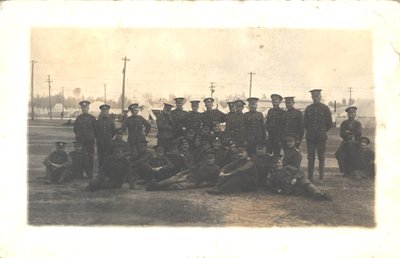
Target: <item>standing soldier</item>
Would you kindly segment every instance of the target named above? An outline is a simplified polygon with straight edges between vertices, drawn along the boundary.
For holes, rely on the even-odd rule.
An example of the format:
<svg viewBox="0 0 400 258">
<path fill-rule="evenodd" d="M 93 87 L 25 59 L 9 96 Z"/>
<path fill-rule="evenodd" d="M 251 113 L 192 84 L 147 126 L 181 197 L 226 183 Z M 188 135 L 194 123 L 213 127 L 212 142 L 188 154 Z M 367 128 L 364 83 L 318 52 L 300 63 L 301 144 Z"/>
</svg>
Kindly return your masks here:
<svg viewBox="0 0 400 258">
<path fill-rule="evenodd" d="M 257 144 L 265 141 L 266 135 L 264 124 L 264 118 L 261 112 L 256 111 L 258 104 L 259 98 L 252 97 L 247 99 L 249 107 L 249 111 L 244 114 L 245 132 L 247 144 L 247 148 L 249 155 L 255 154 Z"/>
<path fill-rule="evenodd" d="M 319 177 L 320 183 L 323 183 L 324 176 L 325 162 L 325 152 L 327 137 L 327 132 L 332 126 L 332 116 L 328 106 L 321 103 L 321 89 L 315 89 L 310 91 L 313 102 L 314 103 L 306 107 L 304 118 L 304 123 L 306 132 L 306 136 L 308 157 L 308 179 L 313 183 L 313 177 L 315 157 L 315 150 L 317 149 L 319 164 Z"/>
<path fill-rule="evenodd" d="M 188 113 L 187 112 L 183 110 L 183 105 L 185 101 L 185 99 L 181 97 L 179 97 L 174 99 L 176 107 L 175 110 L 171 111 L 172 118 L 174 122 L 175 126 L 174 130 L 175 132 L 175 138 L 182 136 L 183 136 L 187 128 L 187 117 Z"/>
<path fill-rule="evenodd" d="M 244 115 L 243 110 L 245 103 L 244 101 L 239 99 L 235 101 L 236 113 L 235 120 L 235 131 L 236 129 L 235 135 L 233 140 L 240 145 L 243 144 L 246 138 L 246 131 L 244 119 Z"/>
<path fill-rule="evenodd" d="M 214 101 L 214 99 L 209 97 L 203 100 L 205 104 L 206 108 L 206 110 L 207 111 L 203 112 L 203 121 L 204 125 L 208 127 L 210 131 L 213 129 L 214 123 L 215 122 L 221 123 L 226 122 L 226 114 L 217 109 L 212 109 Z"/>
<path fill-rule="evenodd" d="M 170 146 L 171 142 L 174 138 L 175 135 L 174 132 L 175 125 L 171 115 L 171 111 L 172 105 L 168 103 L 164 103 L 164 107 L 162 111 L 157 115 L 157 121 L 156 119 L 157 127 L 158 131 L 156 136 L 157 140 L 157 145 L 163 147 L 168 153 Z"/>
<path fill-rule="evenodd" d="M 361 123 L 355 120 L 357 107 L 349 107 L 344 110 L 347 112 L 348 119 L 342 122 L 340 126 L 340 137 L 342 138 L 342 142 L 335 154 L 335 156 L 337 159 L 340 171 L 344 176 L 348 176 L 355 169 L 352 161 L 354 161 L 354 155 L 356 151 L 356 147 L 358 146 L 358 142 L 362 134 Z"/>
<path fill-rule="evenodd" d="M 89 109 L 90 101 L 82 101 L 78 104 L 80 104 L 82 112 L 76 119 L 73 130 L 75 134 L 75 140 L 79 142 L 83 145 L 84 149 L 88 156 L 87 168 L 85 170 L 89 178 L 93 178 L 93 168 L 94 150 L 94 146 L 96 134 L 96 118 L 92 115 L 88 113 Z"/>
<path fill-rule="evenodd" d="M 195 130 L 196 134 L 200 134 L 202 125 L 203 124 L 202 119 L 202 113 L 198 112 L 200 100 L 192 100 L 191 102 L 190 100 L 192 110 L 188 112 L 187 119 L 187 125 L 188 129 L 192 129 Z"/>
<path fill-rule="evenodd" d="M 102 104 L 99 108 L 101 112 L 98 119 L 96 124 L 97 140 L 97 151 L 99 164 L 99 168 L 103 166 L 104 161 L 112 154 L 111 150 L 112 148 L 111 144 L 114 137 L 116 133 L 116 128 L 114 123 L 109 116 L 109 112 L 110 106 L 106 104 Z"/>
<path fill-rule="evenodd" d="M 299 147 L 304 135 L 304 123 L 303 116 L 300 110 L 294 108 L 294 102 L 295 104 L 294 98 L 296 97 L 285 97 L 285 103 L 287 110 L 283 115 L 283 123 L 282 136 L 284 137 L 288 134 L 293 134 L 295 135 L 297 140 L 296 145 L 297 149 Z M 285 139 L 283 137 L 282 141 L 282 145 L 284 149 L 285 151 L 286 149 Z"/>
<path fill-rule="evenodd" d="M 274 155 L 279 155 L 281 151 L 282 131 L 282 124 L 283 118 L 285 111 L 279 107 L 283 97 L 277 94 L 272 94 L 271 97 L 272 105 L 273 105 L 272 109 L 269 109 L 266 118 L 266 122 L 265 127 L 268 133 L 268 152 Z"/>
<path fill-rule="evenodd" d="M 128 108 L 130 111 L 132 115 L 126 119 L 126 122 L 122 125 L 121 129 L 124 131 L 128 128 L 128 142 L 130 146 L 132 154 L 135 155 L 137 152 L 137 145 L 141 142 L 146 142 L 146 137 L 150 131 L 151 125 L 148 121 L 138 114 L 139 112 L 139 108 L 137 103 L 133 103 L 135 104 L 131 104 Z"/>
<path fill-rule="evenodd" d="M 235 102 L 227 102 L 227 103 L 229 107 L 229 112 L 226 116 L 225 137 L 228 139 L 234 139 L 236 132 L 236 111 Z"/>
</svg>

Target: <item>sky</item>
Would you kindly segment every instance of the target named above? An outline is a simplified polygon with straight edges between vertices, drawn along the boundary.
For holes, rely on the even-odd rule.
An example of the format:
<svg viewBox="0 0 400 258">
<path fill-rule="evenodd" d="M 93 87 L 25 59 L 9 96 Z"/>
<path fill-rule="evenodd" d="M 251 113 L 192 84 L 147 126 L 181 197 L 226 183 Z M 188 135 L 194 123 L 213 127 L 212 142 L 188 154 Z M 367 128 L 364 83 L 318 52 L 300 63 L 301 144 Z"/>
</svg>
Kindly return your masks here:
<svg viewBox="0 0 400 258">
<path fill-rule="evenodd" d="M 214 96 L 223 99 L 230 95 L 245 93 L 249 95 L 249 71 L 254 73 L 252 81 L 252 96 L 260 97 L 276 93 L 286 96 L 294 96 L 298 99 L 309 99 L 309 89 L 322 88 L 324 100 L 340 100 L 349 97 L 349 87 L 352 87 L 352 98 L 370 98 L 373 93 L 372 35 L 370 31 L 362 30 L 275 29 L 267 28 L 244 28 L 216 29 L 196 28 L 192 29 L 170 28 L 163 29 L 135 28 L 61 28 L 32 28 L 31 33 L 31 59 L 35 60 L 34 83 L 34 94 L 48 95 L 47 75 L 51 75 L 52 85 L 52 94 L 60 93 L 63 86 L 65 96 L 73 96 L 72 89 L 80 87 L 84 96 L 104 97 L 104 83 L 107 88 L 107 99 L 117 99 L 122 92 L 122 79 L 123 59 L 126 55 L 128 59 L 126 71 L 126 97 L 136 96 L 138 100 L 146 93 L 150 93 L 154 98 L 168 97 L 170 93 L 178 96 L 191 95 L 194 99 L 210 95 L 210 82 L 214 82 L 216 89 Z"/>
</svg>

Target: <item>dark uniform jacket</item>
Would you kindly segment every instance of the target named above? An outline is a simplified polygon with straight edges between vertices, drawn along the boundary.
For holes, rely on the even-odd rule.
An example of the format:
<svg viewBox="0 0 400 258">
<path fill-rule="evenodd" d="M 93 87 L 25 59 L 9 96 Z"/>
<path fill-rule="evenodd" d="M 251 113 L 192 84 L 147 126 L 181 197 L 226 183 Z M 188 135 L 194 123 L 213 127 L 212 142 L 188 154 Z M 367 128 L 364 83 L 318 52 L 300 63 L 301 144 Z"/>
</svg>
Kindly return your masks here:
<svg viewBox="0 0 400 258">
<path fill-rule="evenodd" d="M 111 181 L 114 185 L 118 186 L 122 186 L 124 182 L 125 177 L 131 173 L 131 168 L 128 160 L 124 157 L 109 156 L 100 169 L 100 174 L 102 177 L 104 176 Z"/>
<path fill-rule="evenodd" d="M 264 126 L 264 118 L 262 113 L 257 111 L 249 111 L 244 114 L 244 119 L 246 136 L 246 140 L 249 141 L 256 142 L 260 142 L 265 141 L 266 135 L 266 134 Z"/>
<path fill-rule="evenodd" d="M 184 132 L 187 127 L 187 118 L 188 112 L 183 110 L 184 109 L 176 109 L 171 111 L 171 115 L 174 122 L 174 129 L 176 136 L 180 136 L 183 135 Z"/>
<path fill-rule="evenodd" d="M 211 131 L 213 128 L 214 122 L 222 123 L 226 121 L 226 114 L 217 109 L 213 109 L 211 110 L 207 110 L 202 113 L 203 115 L 203 121 L 204 125 L 208 127 Z"/>
<path fill-rule="evenodd" d="M 279 189 L 283 191 L 284 194 L 292 194 L 296 189 L 295 190 L 295 185 L 291 185 L 291 182 L 295 177 L 299 183 L 301 179 L 305 177 L 304 172 L 294 167 L 290 166 L 286 166 L 279 170 L 275 169 L 272 170 L 270 182 L 271 182 L 271 190 L 274 192 L 278 192 Z"/>
<path fill-rule="evenodd" d="M 289 133 L 296 135 L 297 137 L 298 143 L 299 141 L 300 143 L 304 136 L 304 121 L 302 113 L 300 110 L 294 108 L 288 110 L 283 114 L 282 123 L 283 128 L 282 131 L 282 140 Z"/>
<path fill-rule="evenodd" d="M 114 122 L 110 118 L 106 117 L 100 117 L 96 122 L 97 142 L 103 144 L 111 144 L 111 143 L 116 132 L 116 128 Z"/>
<path fill-rule="evenodd" d="M 147 169 L 150 170 L 154 169 L 152 168 L 163 167 L 161 170 L 168 170 L 173 168 L 174 167 L 172 162 L 165 156 L 152 156 L 151 158 L 144 162 L 143 166 Z"/>
<path fill-rule="evenodd" d="M 96 136 L 96 119 L 93 115 L 89 114 L 80 114 L 76 119 L 74 124 L 74 128 L 73 129 L 76 136 L 76 141 L 94 140 Z"/>
<path fill-rule="evenodd" d="M 203 123 L 203 114 L 198 112 L 190 111 L 187 114 L 187 128 L 190 129 L 194 129 L 196 133 L 199 133 L 201 131 L 201 127 Z"/>
<path fill-rule="evenodd" d="M 375 153 L 371 149 L 361 150 L 360 148 L 359 153 L 359 157 L 357 160 L 357 169 L 360 170 L 364 170 L 374 168 Z"/>
<path fill-rule="evenodd" d="M 131 154 L 131 152 L 130 147 L 128 143 L 122 139 L 113 139 L 112 142 L 112 146 L 118 146 L 122 147 L 123 151 L 125 157 L 129 157 Z"/>
<path fill-rule="evenodd" d="M 225 131 L 226 137 L 228 137 L 230 139 L 234 139 L 237 132 L 237 113 L 235 112 L 229 112 L 226 116 L 226 122 Z"/>
<path fill-rule="evenodd" d="M 156 120 L 158 132 L 157 130 L 157 136 L 155 136 L 159 139 L 173 139 L 175 135 L 174 131 L 175 125 L 175 124 L 172 118 L 172 115 L 163 111 L 161 111 L 157 116 L 157 120 Z"/>
<path fill-rule="evenodd" d="M 290 165 L 298 169 L 300 168 L 302 159 L 302 156 L 300 152 L 297 148 L 292 148 L 294 149 L 287 149 L 284 154 L 283 161 L 283 165 L 286 166 Z"/>
<path fill-rule="evenodd" d="M 327 140 L 327 132 L 332 126 L 332 116 L 328 106 L 321 103 L 317 104 L 312 104 L 306 107 L 304 118 L 304 124 L 306 131 L 306 139 L 323 140 Z"/>
<path fill-rule="evenodd" d="M 235 175 L 239 175 L 244 176 L 250 178 L 255 184 L 256 182 L 256 177 L 257 177 L 255 164 L 252 159 L 248 157 L 249 158 L 243 159 L 238 159 L 226 165 L 221 170 L 225 172 L 223 173 L 231 173 L 233 177 Z"/>
<path fill-rule="evenodd" d="M 72 162 L 71 157 L 64 151 L 61 152 L 53 151 L 51 154 L 46 157 L 43 163 L 46 167 L 50 166 L 51 165 L 50 162 L 59 165 L 63 165 L 64 168 L 67 168 L 71 166 Z"/>
<path fill-rule="evenodd" d="M 272 108 L 268 110 L 266 118 L 265 127 L 269 134 L 274 136 L 275 138 L 280 140 L 282 132 L 283 121 L 283 117 L 285 112 L 283 109 L 279 108 Z"/>
<path fill-rule="evenodd" d="M 88 161 L 88 157 L 86 153 L 83 150 L 79 152 L 75 150 L 68 153 L 70 157 L 72 162 L 71 171 L 73 177 L 82 177 L 86 165 Z"/>
<path fill-rule="evenodd" d="M 224 148 L 226 147 L 221 146 L 218 150 L 214 149 L 213 150 L 215 153 L 215 163 L 220 167 L 222 167 L 228 163 L 228 149 Z"/>
<path fill-rule="evenodd" d="M 358 141 L 360 138 L 362 134 L 361 124 L 359 121 L 353 120 L 352 124 L 351 122 L 350 124 L 350 120 L 346 120 L 342 122 L 340 128 L 340 136 L 343 140 L 344 142 L 349 140 L 352 138 L 354 139 L 352 140 Z"/>
<path fill-rule="evenodd" d="M 220 170 L 219 166 L 215 164 L 211 165 L 208 165 L 206 161 L 204 161 L 197 164 L 192 168 L 190 173 L 187 178 L 189 181 L 193 182 L 197 185 L 203 182 L 206 182 L 212 184 L 216 184 L 216 183 L 218 179 L 218 175 Z"/>
<path fill-rule="evenodd" d="M 151 126 L 151 124 L 141 116 L 139 115 L 133 115 L 129 117 L 128 117 L 125 122 L 122 126 L 122 130 L 128 129 L 128 142 L 132 143 L 133 142 L 138 142 L 143 141 L 145 140 L 145 136 L 149 133 Z"/>
</svg>

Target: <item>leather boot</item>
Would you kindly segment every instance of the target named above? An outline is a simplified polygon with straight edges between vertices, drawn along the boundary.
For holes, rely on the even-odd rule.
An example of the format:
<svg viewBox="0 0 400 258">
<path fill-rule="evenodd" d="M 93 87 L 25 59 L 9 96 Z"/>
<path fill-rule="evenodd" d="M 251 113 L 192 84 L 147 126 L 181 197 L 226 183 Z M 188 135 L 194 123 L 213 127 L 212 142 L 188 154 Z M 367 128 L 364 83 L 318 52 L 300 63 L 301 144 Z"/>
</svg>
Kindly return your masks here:
<svg viewBox="0 0 400 258">
<path fill-rule="evenodd" d="M 313 180 L 314 164 L 314 160 L 309 159 L 308 162 L 308 179 L 313 183 L 314 181 Z"/>
</svg>

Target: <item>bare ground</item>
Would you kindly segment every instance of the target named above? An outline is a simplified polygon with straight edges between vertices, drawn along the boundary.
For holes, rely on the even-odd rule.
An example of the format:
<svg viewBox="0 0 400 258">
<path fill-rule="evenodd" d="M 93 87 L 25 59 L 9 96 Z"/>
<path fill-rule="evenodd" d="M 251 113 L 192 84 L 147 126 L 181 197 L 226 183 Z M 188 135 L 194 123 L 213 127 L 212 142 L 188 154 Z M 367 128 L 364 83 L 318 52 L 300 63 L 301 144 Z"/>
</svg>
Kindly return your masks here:
<svg viewBox="0 0 400 258">
<path fill-rule="evenodd" d="M 70 181 L 62 185 L 44 185 L 44 173 L 43 160 L 54 148 L 52 142 L 62 140 L 72 143 L 74 135 L 70 126 L 61 126 L 61 121 L 43 121 L 37 120 L 29 123 L 28 140 L 29 163 L 28 172 L 28 194 L 29 202 L 28 213 L 29 225 L 109 225 L 156 226 L 198 226 L 205 227 L 214 226 L 276 227 L 331 226 L 346 226 L 375 227 L 374 204 L 374 182 L 369 180 L 358 181 L 342 178 L 339 174 L 334 154 L 340 142 L 337 129 L 331 129 L 327 147 L 326 181 L 320 188 L 332 197 L 333 201 L 316 201 L 303 197 L 275 195 L 261 189 L 257 192 L 225 196 L 211 196 L 206 194 L 205 189 L 179 191 L 146 192 L 142 187 L 131 191 L 126 184 L 122 189 L 88 192 L 82 191 L 88 183 L 88 179 Z M 306 156 L 304 140 L 301 147 L 303 155 L 302 168 L 306 170 Z M 363 133 L 373 139 L 374 131 L 365 129 Z M 154 131 L 152 131 L 149 146 L 155 145 Z M 68 144 L 67 151 L 72 150 L 72 144 Z"/>
</svg>

